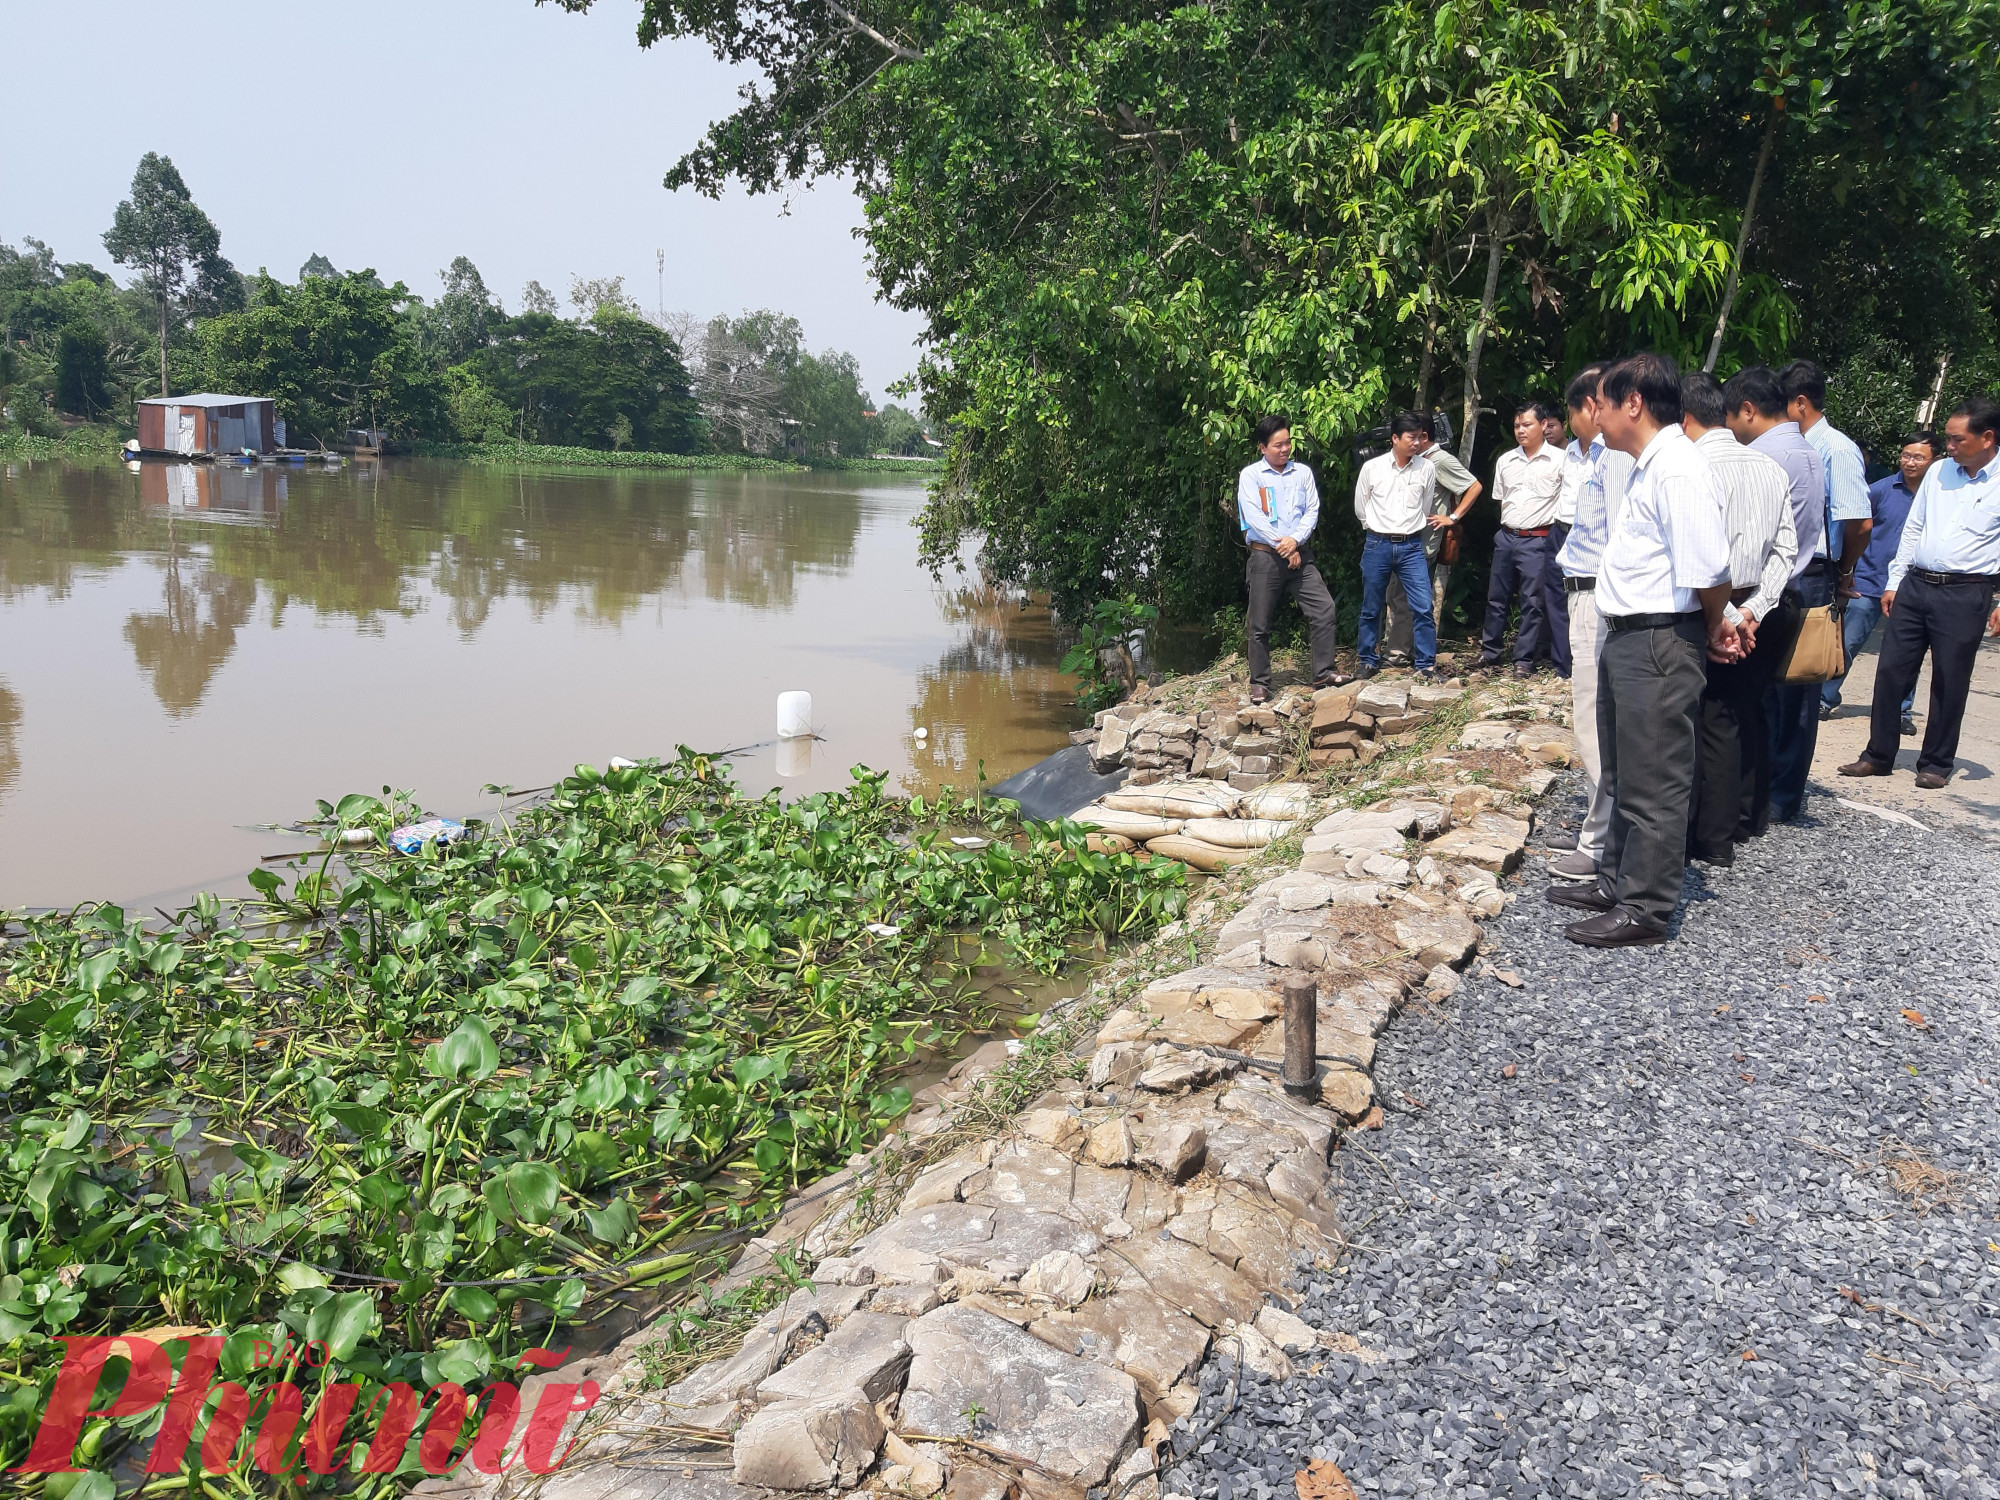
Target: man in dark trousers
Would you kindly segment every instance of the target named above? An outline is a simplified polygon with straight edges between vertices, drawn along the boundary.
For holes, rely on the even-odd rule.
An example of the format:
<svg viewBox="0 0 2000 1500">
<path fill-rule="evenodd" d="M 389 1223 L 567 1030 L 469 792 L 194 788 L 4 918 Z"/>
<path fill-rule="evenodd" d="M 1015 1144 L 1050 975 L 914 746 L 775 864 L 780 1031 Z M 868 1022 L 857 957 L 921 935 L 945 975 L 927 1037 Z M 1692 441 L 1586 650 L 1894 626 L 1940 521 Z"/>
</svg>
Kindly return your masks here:
<svg viewBox="0 0 2000 1500">
<path fill-rule="evenodd" d="M 1993 603 L 2000 580 L 2000 403 L 1983 396 L 1963 401 L 1945 424 L 1948 459 L 1928 471 L 1912 504 L 1882 598 L 1887 624 L 1877 668 L 1869 744 L 1859 759 L 1839 768 L 1840 774 L 1853 777 L 1891 774 L 1900 737 L 1900 702 L 1913 685 L 1927 650 L 1933 673 L 1925 733 L 1917 761 L 1916 786 L 1925 789 L 1943 789 L 1951 776 L 1981 632 L 2000 637 L 2000 611 Z"/>
<path fill-rule="evenodd" d="M 1897 551 L 1908 513 L 1921 482 L 1941 451 L 1941 442 L 1933 431 L 1916 431 L 1903 440 L 1896 472 L 1868 486 L 1873 523 L 1864 552 L 1854 574 L 1854 597 L 1847 599 L 1842 617 L 1843 655 L 1849 670 L 1881 621 L 1888 568 Z M 1845 673 L 1821 685 L 1821 720 L 1829 718 L 1840 704 Z M 1917 731 L 1911 717 L 1915 684 L 1901 706 L 1901 734 L 1913 737 Z"/>
<path fill-rule="evenodd" d="M 1292 459 L 1292 437 L 1288 419 L 1272 414 L 1261 419 L 1254 432 L 1261 458 L 1240 471 L 1238 490 L 1239 517 L 1249 549 L 1247 638 L 1252 703 L 1268 699 L 1270 671 L 1269 634 L 1279 599 L 1288 595 L 1298 602 L 1309 623 L 1314 686 L 1329 684 L 1336 665 L 1335 604 L 1313 561 L 1309 541 L 1318 520 L 1319 499 L 1312 469 Z"/>
<path fill-rule="evenodd" d="M 1733 864 L 1736 843 L 1745 841 L 1770 793 L 1769 741 L 1764 694 L 1775 666 L 1773 649 L 1759 640 L 1759 622 L 1775 614 L 1791 576 L 1797 548 L 1787 473 L 1773 458 L 1739 442 L 1726 425 L 1724 390 L 1711 373 L 1694 371 L 1682 379 L 1683 426 L 1723 490 L 1730 551 L 1730 601 L 1724 614 L 1736 631 L 1741 657 L 1733 661 L 1708 660 L 1700 710 L 1700 765 L 1690 839 L 1691 857 L 1719 867 Z"/>
<path fill-rule="evenodd" d="M 1724 496 L 1707 462 L 1681 427 L 1680 372 L 1672 359 L 1641 353 L 1612 364 L 1602 379 L 1598 412 L 1606 443 L 1635 458 L 1633 473 L 1598 571 L 1594 594 L 1607 630 L 1600 657 L 1599 738 L 1606 778 L 1615 790 L 1605 869 L 1595 882 L 1549 886 L 1548 900 L 1595 914 L 1564 929 L 1571 941 L 1599 948 L 1664 943 L 1680 895 L 1697 763 L 1697 713 L 1705 681 L 1704 659 L 1733 660 L 1741 650 L 1725 614 L 1730 592 L 1730 562 Z"/>
<path fill-rule="evenodd" d="M 1827 490 L 1824 463 L 1791 414 L 1782 381 L 1768 367 L 1752 366 L 1738 372 L 1723 385 L 1728 424 L 1739 441 L 1772 458 L 1786 471 L 1798 552 L 1779 610 L 1758 627 L 1761 645 L 1772 650 L 1774 664 L 1789 654 L 1808 608 L 1822 608 L 1832 602 L 1835 578 L 1825 557 Z M 1816 684 L 1779 685 L 1775 673 L 1764 693 L 1770 740 L 1770 770 L 1746 833 L 1753 837 L 1764 835 L 1772 818 L 1789 819 L 1799 816 L 1818 733 Z"/>
<path fill-rule="evenodd" d="M 1519 446 L 1501 455 L 1495 465 L 1494 494 L 1501 511 L 1501 528 L 1496 535 L 1478 670 L 1499 668 L 1507 623 L 1517 592 L 1522 620 L 1515 641 L 1513 671 L 1517 677 L 1531 676 L 1548 647 L 1546 597 L 1551 533 L 1563 477 L 1564 462 L 1561 450 L 1546 444 L 1544 421 L 1553 412 L 1542 402 L 1523 405 L 1515 415 L 1514 430 Z"/>
</svg>

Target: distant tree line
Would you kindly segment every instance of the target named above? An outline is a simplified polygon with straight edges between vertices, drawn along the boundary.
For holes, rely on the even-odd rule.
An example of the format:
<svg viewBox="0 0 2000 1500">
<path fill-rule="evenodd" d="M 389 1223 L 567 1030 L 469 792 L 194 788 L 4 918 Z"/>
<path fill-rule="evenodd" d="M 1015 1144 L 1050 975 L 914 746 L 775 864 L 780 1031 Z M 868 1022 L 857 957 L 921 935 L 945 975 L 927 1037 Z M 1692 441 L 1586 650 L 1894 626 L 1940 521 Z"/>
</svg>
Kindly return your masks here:
<svg viewBox="0 0 2000 1500">
<path fill-rule="evenodd" d="M 135 400 L 206 389 L 273 397 L 293 443 L 336 442 L 349 427 L 379 427 L 400 438 L 477 442 L 512 440 L 580 447 L 815 457 L 926 453 L 932 449 L 919 418 L 893 405 L 875 411 L 851 353 L 808 351 L 798 319 L 767 310 L 709 320 L 647 318 L 619 277 L 573 280 L 567 310 L 538 281 L 530 281 L 512 315 L 464 255 L 440 273 L 444 291 L 433 303 L 367 269 L 342 272 L 324 254 L 311 255 L 290 284 L 264 271 L 245 277 L 222 256 L 220 236 L 168 158 L 146 155 L 103 243 L 112 260 L 134 273 L 126 286 L 90 263 L 62 263 L 49 246 L 31 238 L 0 250 L 0 424 L 51 435 L 68 419 L 131 425 Z"/>
</svg>

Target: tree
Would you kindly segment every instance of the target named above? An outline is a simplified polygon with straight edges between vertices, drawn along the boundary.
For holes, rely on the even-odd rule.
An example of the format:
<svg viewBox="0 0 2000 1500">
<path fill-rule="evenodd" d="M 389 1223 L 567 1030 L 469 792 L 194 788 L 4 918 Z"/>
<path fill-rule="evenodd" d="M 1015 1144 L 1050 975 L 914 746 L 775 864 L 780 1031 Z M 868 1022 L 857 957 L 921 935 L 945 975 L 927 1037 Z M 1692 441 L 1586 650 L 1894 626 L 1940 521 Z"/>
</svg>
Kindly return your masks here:
<svg viewBox="0 0 2000 1500">
<path fill-rule="evenodd" d="M 1774 176 L 1811 189 L 1794 193 L 1775 219 L 1780 238 L 1793 237 L 1785 226 L 1856 214 L 1890 213 L 1946 231 L 1961 191 L 1953 161 L 1990 166 L 1999 106 L 1991 39 L 2000 24 L 2000 6 L 1989 0 L 1861 0 L 1837 5 L 1821 0 L 1748 0 L 1722 9 L 1700 0 L 1664 0 L 1661 27 L 1675 42 L 1672 114 L 1688 130 L 1681 168 L 1691 177 L 1716 172 L 1742 203 L 1728 281 L 1714 319 L 1704 367 L 1714 369 L 1722 353 L 1751 249 L 1766 228 L 1757 212 Z"/>
<path fill-rule="evenodd" d="M 797 423 L 798 446 L 804 457 L 866 456 L 871 428 L 865 413 L 870 403 L 861 385 L 858 361 L 850 353 L 830 352 L 824 355 L 801 353 L 785 376 L 781 400 L 788 420 Z"/>
<path fill-rule="evenodd" d="M 340 274 L 330 259 L 321 253 L 315 252 L 299 267 L 298 280 L 302 282 L 306 280 L 318 278 L 334 278 Z"/>
<path fill-rule="evenodd" d="M 706 326 L 695 359 L 695 386 L 712 444 L 720 451 L 766 454 L 778 452 L 784 447 L 786 382 L 802 351 L 802 330 L 797 320 L 766 309 L 737 318 L 717 317 Z"/>
<path fill-rule="evenodd" d="M 536 280 L 531 279 L 524 287 L 522 297 L 522 308 L 524 313 L 537 313 L 555 317 L 559 311 L 559 305 L 554 296 Z"/>
<path fill-rule="evenodd" d="M 635 317 L 641 315 L 641 309 L 636 299 L 624 290 L 624 277 L 583 278 L 572 276 L 570 299 L 579 320 L 589 320 L 600 308 L 609 307 Z"/>
<path fill-rule="evenodd" d="M 894 404 L 888 404 L 880 410 L 876 418 L 874 451 L 901 456 L 912 456 L 925 453 L 927 449 L 923 425 L 915 415 Z"/>
<path fill-rule="evenodd" d="M 489 292 L 475 264 L 463 255 L 454 258 L 449 267 L 439 273 L 444 291 L 425 318 L 426 349 L 445 367 L 461 364 L 489 341 L 493 322 L 504 315 L 504 310 Z"/>
<path fill-rule="evenodd" d="M 96 325 L 79 317 L 64 326 L 57 342 L 55 399 L 58 409 L 91 420 L 108 412 L 114 403 L 109 341 Z"/>
<path fill-rule="evenodd" d="M 385 288 L 371 270 L 305 279 L 292 288 L 264 277 L 254 307 L 202 321 L 196 328 L 197 350 L 188 372 L 211 389 L 252 391 L 272 397 L 291 428 L 327 444 L 352 426 L 378 427 L 409 436 L 447 436 L 451 431 L 445 384 L 419 349 L 410 293 L 401 282 Z"/>
<path fill-rule="evenodd" d="M 587 323 L 574 323 L 538 311 L 496 321 L 493 338 L 463 368 L 512 413 L 518 432 L 530 441 L 599 448 L 626 446 L 661 452 L 693 452 L 700 435 L 699 413 L 690 392 L 688 375 L 672 337 L 649 322 L 603 304 Z"/>
<path fill-rule="evenodd" d="M 112 228 L 102 237 L 106 249 L 116 263 L 135 268 L 158 307 L 160 395 L 167 396 L 169 332 L 177 303 L 191 291 L 209 302 L 225 301 L 233 283 L 241 294 L 233 269 L 220 254 L 218 230 L 193 200 L 184 181 L 170 159 L 149 151 L 140 161 L 132 183 L 131 197 L 117 205 Z"/>
<path fill-rule="evenodd" d="M 1480 412 L 1515 395 L 1549 395 L 1583 358 L 1648 345 L 1698 360 L 1726 309 L 1726 356 L 1812 352 L 1832 369 L 1860 347 L 1865 323 L 1988 350 L 2000 263 L 1996 80 L 1997 0 L 1743 0 L 1608 0 L 1566 7 L 1505 0 L 1378 0 L 1364 7 L 1261 0 L 1227 6 L 1005 6 L 992 1 L 642 0 L 640 44 L 694 37 L 759 80 L 667 173 L 670 187 L 767 191 L 826 173 L 848 177 L 863 201 L 871 265 L 887 300 L 924 315 L 923 403 L 951 444 L 923 519 L 925 557 L 942 567 L 973 545 L 994 577 L 1048 586 L 1065 608 L 1132 591 L 1198 616 L 1242 587 L 1229 484 L 1259 413 L 1286 411 L 1327 495 L 1345 484 L 1351 439 L 1409 400 L 1455 394 L 1467 449 L 1483 441 Z M 1795 86 L 1765 171 L 1755 215 L 1741 211 L 1775 99 Z M 1332 505 L 1320 537 L 1322 564 L 1351 577 L 1350 522 Z M 696 367 L 704 402 L 719 405 L 730 382 L 707 379 L 707 356 Z M 1808 98 L 1825 117 L 1809 130 L 1789 120 Z"/>
</svg>

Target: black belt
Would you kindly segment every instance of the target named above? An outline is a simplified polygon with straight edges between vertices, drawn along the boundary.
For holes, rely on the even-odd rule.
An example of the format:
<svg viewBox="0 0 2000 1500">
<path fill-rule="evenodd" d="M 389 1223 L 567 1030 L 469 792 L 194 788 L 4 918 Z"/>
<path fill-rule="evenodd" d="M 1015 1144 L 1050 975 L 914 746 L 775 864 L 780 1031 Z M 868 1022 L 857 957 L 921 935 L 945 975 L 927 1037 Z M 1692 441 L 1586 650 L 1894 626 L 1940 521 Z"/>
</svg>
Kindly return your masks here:
<svg viewBox="0 0 2000 1500">
<path fill-rule="evenodd" d="M 1702 617 L 1702 612 L 1698 610 L 1684 613 L 1660 613 L 1604 616 L 1607 628 L 1613 632 L 1675 628 L 1684 622 L 1699 621 Z"/>
<path fill-rule="evenodd" d="M 1372 530 L 1365 530 L 1365 534 L 1368 538 L 1394 542 L 1401 542 L 1415 539 L 1424 536 L 1425 528 L 1420 528 L 1415 531 L 1399 534 L 1383 533 Z"/>
<path fill-rule="evenodd" d="M 1949 573 L 1911 567 L 1906 571 L 1910 575 L 1937 586 L 1972 585 L 1991 587 L 2000 582 L 2000 575 L 1955 572 Z"/>
<path fill-rule="evenodd" d="M 1564 578 L 1564 590 L 1566 594 L 1571 594 L 1588 591 L 1594 591 L 1596 584 L 1595 576 L 1570 576 Z"/>
</svg>

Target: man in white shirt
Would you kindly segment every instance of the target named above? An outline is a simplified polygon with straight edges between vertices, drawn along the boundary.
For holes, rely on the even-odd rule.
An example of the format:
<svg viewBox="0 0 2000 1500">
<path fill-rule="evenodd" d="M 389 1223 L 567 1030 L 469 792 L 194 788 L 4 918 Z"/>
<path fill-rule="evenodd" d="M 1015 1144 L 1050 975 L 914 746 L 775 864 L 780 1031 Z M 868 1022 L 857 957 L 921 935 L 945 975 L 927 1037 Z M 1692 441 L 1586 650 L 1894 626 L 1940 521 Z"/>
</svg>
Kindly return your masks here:
<svg viewBox="0 0 2000 1500">
<path fill-rule="evenodd" d="M 1441 634 L 1451 574 L 1460 554 L 1460 538 L 1455 528 L 1483 491 L 1483 485 L 1450 450 L 1436 440 L 1438 428 L 1432 426 L 1418 455 L 1431 463 L 1433 471 L 1433 491 L 1429 508 L 1431 530 L 1425 545 L 1430 574 L 1434 622 Z M 1391 661 L 1411 659 L 1415 651 L 1410 613 L 1400 582 L 1392 577 L 1385 599 L 1385 647 Z"/>
<path fill-rule="evenodd" d="M 1723 490 L 1730 554 L 1730 604 L 1724 612 L 1737 632 L 1742 658 L 1727 663 L 1709 659 L 1699 712 L 1700 763 L 1690 837 L 1691 857 L 1719 867 L 1733 864 L 1735 845 L 1753 837 L 1751 830 L 1766 821 L 1771 781 L 1769 723 L 1763 697 L 1776 665 L 1777 645 L 1759 641 L 1759 623 L 1775 614 L 1792 572 L 1798 544 L 1786 470 L 1769 456 L 1739 442 L 1728 426 L 1724 389 L 1711 373 L 1694 371 L 1682 381 L 1683 427 Z"/>
<path fill-rule="evenodd" d="M 1513 428 L 1520 446 L 1501 455 L 1495 466 L 1494 493 L 1501 510 L 1501 528 L 1496 535 L 1478 670 L 1498 668 L 1509 618 L 1518 593 L 1521 621 L 1514 649 L 1514 674 L 1529 677 L 1547 649 L 1546 575 L 1549 567 L 1549 540 L 1563 474 L 1562 455 L 1545 442 L 1544 418 L 1552 414 L 1544 403 L 1534 401 L 1518 409 Z"/>
<path fill-rule="evenodd" d="M 1355 488 L 1355 511 L 1365 536 L 1361 559 L 1363 598 L 1359 628 L 1359 678 L 1373 677 L 1379 669 L 1379 645 L 1386 588 L 1391 575 L 1398 579 L 1412 610 L 1414 658 L 1418 676 L 1428 680 L 1435 668 L 1437 639 L 1431 582 L 1425 552 L 1426 533 L 1431 529 L 1429 511 L 1436 476 L 1431 462 L 1417 454 L 1428 442 L 1428 417 L 1406 410 L 1392 421 L 1390 450 L 1361 466 Z"/>
<path fill-rule="evenodd" d="M 1614 792 L 1604 772 L 1597 733 L 1598 662 L 1604 624 L 1594 601 L 1597 570 L 1621 504 L 1633 463 L 1629 456 L 1606 445 L 1598 426 L 1599 384 L 1605 366 L 1592 363 L 1571 378 L 1565 394 L 1570 429 L 1575 435 L 1565 454 L 1564 488 L 1574 509 L 1573 523 L 1557 556 L 1566 595 L 1582 595 L 1566 613 L 1571 662 L 1572 720 L 1590 789 L 1588 809 L 1573 850 L 1550 862 L 1550 872 L 1560 879 L 1595 881 L 1606 853 Z"/>
<path fill-rule="evenodd" d="M 1599 417 L 1607 444 L 1635 458 L 1633 475 L 1597 575 L 1596 600 L 1608 630 L 1600 653 L 1598 718 L 1601 754 L 1616 793 L 1605 869 L 1594 885 L 1551 885 L 1550 901 L 1598 913 L 1564 929 L 1571 941 L 1600 948 L 1664 943 L 1681 888 L 1698 754 L 1696 714 L 1705 681 L 1704 656 L 1729 661 L 1741 654 L 1737 632 L 1725 616 L 1731 588 L 1723 490 L 1681 427 L 1680 370 L 1670 358 L 1639 353 L 1614 363 L 1602 377 Z"/>
<path fill-rule="evenodd" d="M 1312 469 L 1293 460 L 1289 420 L 1270 414 L 1259 421 L 1254 433 L 1261 457 L 1240 472 L 1238 487 L 1239 518 L 1249 550 L 1247 566 L 1248 604 L 1246 627 L 1252 703 L 1268 699 L 1270 670 L 1269 636 L 1272 620 L 1280 599 L 1288 594 L 1298 602 L 1308 621 L 1315 686 L 1325 685 L 1333 679 L 1336 659 L 1336 607 L 1313 560 L 1309 540 L 1318 522 L 1319 500 Z"/>
<path fill-rule="evenodd" d="M 1947 460 L 1933 465 L 1925 474 L 1909 512 L 1881 601 L 1887 622 L 1877 667 L 1869 743 L 1859 759 L 1838 769 L 1843 776 L 1891 775 L 1900 739 L 1901 703 L 1913 686 L 1926 651 L 1931 655 L 1933 674 L 1925 732 L 1916 767 L 1916 786 L 1928 790 L 1943 789 L 1952 773 L 1981 632 L 2000 637 L 2000 610 L 1993 602 L 2000 583 L 2000 401 L 1974 396 L 1959 405 L 1946 423 Z"/>
</svg>

